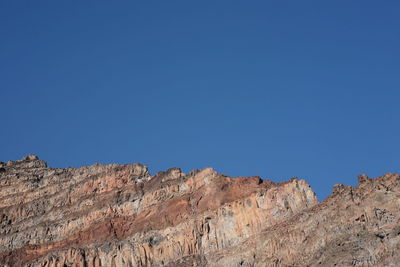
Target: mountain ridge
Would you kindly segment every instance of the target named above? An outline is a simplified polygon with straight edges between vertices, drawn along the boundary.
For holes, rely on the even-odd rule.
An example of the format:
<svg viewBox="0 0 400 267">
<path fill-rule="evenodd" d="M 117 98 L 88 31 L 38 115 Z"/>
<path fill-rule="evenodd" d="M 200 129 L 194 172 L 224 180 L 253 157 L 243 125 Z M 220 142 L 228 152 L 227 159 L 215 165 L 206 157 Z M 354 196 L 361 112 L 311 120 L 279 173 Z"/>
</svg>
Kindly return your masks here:
<svg viewBox="0 0 400 267">
<path fill-rule="evenodd" d="M 183 173 L 179 168 L 173 168 L 151 175 L 145 165 L 136 163 L 120 165 L 116 164 L 82 166 L 78 168 L 49 168 L 46 162 L 31 154 L 18 161 L 0 162 L 0 266 L 335 266 L 393 266 L 400 258 L 396 250 L 400 247 L 400 198 L 400 178 L 396 172 L 372 179 L 365 175 L 358 176 L 358 186 L 335 185 L 332 193 L 320 203 L 307 181 L 295 178 L 284 182 L 276 183 L 256 177 L 230 177 L 216 172 L 210 168 Z"/>
</svg>

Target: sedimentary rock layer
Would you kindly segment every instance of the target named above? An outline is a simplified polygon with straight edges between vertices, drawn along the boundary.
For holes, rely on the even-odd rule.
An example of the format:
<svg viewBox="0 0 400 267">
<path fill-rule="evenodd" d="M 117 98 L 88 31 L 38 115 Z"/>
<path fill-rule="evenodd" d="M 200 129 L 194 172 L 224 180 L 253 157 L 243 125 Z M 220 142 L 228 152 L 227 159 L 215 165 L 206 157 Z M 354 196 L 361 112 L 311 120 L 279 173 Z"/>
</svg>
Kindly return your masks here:
<svg viewBox="0 0 400 267">
<path fill-rule="evenodd" d="M 400 179 L 398 174 L 388 174 L 375 180 L 360 175 L 358 187 L 336 185 L 331 196 L 319 204 L 313 191 L 305 181 L 296 179 L 281 183 L 275 183 L 255 177 L 239 177 L 233 178 L 220 174 L 209 168 L 186 174 L 176 167 L 150 176 L 146 166 L 140 164 L 104 165 L 97 164 L 81 168 L 53 169 L 35 156 L 31 155 L 14 162 L 0 163 L 0 266 L 335 266 L 396 266 L 396 262 L 400 262 L 399 250 L 400 242 Z"/>
</svg>

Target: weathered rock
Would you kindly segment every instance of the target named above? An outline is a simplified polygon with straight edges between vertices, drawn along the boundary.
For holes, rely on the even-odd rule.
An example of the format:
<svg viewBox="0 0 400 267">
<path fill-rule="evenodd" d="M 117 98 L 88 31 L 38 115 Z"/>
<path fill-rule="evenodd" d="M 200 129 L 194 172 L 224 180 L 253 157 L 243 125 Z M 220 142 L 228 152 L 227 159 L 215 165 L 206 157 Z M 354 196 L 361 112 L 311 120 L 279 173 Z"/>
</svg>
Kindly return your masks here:
<svg viewBox="0 0 400 267">
<path fill-rule="evenodd" d="M 23 159 L 0 165 L 0 266 L 335 266 L 395 266 L 400 260 L 400 211 L 400 179 L 398 174 L 387 174 L 376 179 L 360 176 L 358 187 L 336 185 L 333 194 L 319 204 L 311 188 L 305 181 L 294 178 L 287 182 L 275 183 L 255 177 L 239 177 L 233 178 L 219 174 L 209 168 L 185 174 L 178 167 L 150 176 L 146 166 L 140 164 L 104 165 L 97 164 L 81 168 L 53 169 L 36 156 L 29 155 Z"/>
</svg>

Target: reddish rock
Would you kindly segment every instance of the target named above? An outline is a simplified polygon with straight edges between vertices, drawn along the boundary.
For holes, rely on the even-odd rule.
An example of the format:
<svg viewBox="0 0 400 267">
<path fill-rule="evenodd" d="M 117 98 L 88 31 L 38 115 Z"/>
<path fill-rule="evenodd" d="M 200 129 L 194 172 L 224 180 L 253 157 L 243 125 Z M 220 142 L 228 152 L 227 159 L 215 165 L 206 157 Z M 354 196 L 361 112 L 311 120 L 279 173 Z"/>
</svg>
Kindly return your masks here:
<svg viewBox="0 0 400 267">
<path fill-rule="evenodd" d="M 239 177 L 233 178 L 219 174 L 209 168 L 185 174 L 180 169 L 174 168 L 151 176 L 143 164 L 105 165 L 96 164 L 88 167 L 61 169 L 50 169 L 45 162 L 33 155 L 29 155 L 20 160 L 0 164 L 0 266 L 335 266 L 395 266 L 400 260 L 399 252 L 400 244 L 400 179 L 398 174 L 390 174 L 374 179 L 361 175 L 357 187 L 335 185 L 333 194 L 319 204 L 313 191 L 305 181 L 296 179 L 281 183 L 275 183 L 255 177 Z"/>
</svg>

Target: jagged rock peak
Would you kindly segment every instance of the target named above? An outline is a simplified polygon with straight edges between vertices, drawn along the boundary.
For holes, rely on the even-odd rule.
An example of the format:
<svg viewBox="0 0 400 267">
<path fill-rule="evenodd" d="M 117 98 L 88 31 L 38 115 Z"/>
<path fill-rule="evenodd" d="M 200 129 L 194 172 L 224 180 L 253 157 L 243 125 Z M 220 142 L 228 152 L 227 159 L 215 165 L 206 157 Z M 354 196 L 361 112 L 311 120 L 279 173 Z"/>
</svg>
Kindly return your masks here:
<svg viewBox="0 0 400 267">
<path fill-rule="evenodd" d="M 26 155 L 26 156 L 22 158 L 22 161 L 28 161 L 39 160 L 39 157 L 37 155 L 30 154 Z"/>
<path fill-rule="evenodd" d="M 28 154 L 21 159 L 14 161 L 10 160 L 5 163 L 5 164 L 0 162 L 0 166 L 4 167 L 21 168 L 45 168 L 48 166 L 46 162 L 42 160 L 40 160 L 38 156 L 32 154 Z"/>
</svg>

